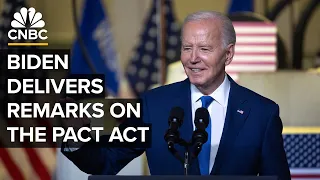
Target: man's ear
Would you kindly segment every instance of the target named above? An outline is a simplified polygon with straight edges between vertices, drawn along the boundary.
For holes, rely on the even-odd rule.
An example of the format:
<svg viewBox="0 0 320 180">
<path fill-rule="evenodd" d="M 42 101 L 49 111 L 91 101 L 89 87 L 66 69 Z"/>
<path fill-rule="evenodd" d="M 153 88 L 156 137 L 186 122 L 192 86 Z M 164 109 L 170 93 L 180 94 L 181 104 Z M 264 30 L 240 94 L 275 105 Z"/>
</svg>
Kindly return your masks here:
<svg viewBox="0 0 320 180">
<path fill-rule="evenodd" d="M 235 51 L 235 47 L 234 44 L 229 44 L 226 49 L 226 55 L 225 53 L 226 59 L 225 64 L 226 66 L 230 64 L 232 62 Z"/>
</svg>

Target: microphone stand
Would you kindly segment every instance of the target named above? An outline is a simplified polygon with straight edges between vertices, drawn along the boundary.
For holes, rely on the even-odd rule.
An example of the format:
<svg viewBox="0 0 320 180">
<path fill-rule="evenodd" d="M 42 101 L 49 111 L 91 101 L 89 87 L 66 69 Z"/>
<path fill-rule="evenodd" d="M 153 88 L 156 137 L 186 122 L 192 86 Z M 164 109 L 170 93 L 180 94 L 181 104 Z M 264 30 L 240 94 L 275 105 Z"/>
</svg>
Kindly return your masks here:
<svg viewBox="0 0 320 180">
<path fill-rule="evenodd" d="M 184 156 L 185 154 L 184 163 L 184 175 L 188 175 L 189 161 L 189 154 L 187 146 L 186 149 Z"/>
<path fill-rule="evenodd" d="M 184 158 L 181 157 L 176 149 L 175 150 L 174 144 L 168 144 L 168 148 L 171 153 L 172 154 L 173 154 L 175 158 L 176 158 L 180 161 L 184 168 L 184 175 L 188 175 L 189 165 L 190 167 L 189 158 L 189 147 L 190 143 L 188 143 L 182 139 L 179 139 L 179 140 L 178 144 L 184 147 L 185 149 Z"/>
<path fill-rule="evenodd" d="M 189 158 L 189 151 L 190 143 L 189 143 L 182 139 L 180 139 L 179 145 L 183 146 L 184 147 L 185 147 L 184 159 L 183 163 L 184 171 L 184 175 L 188 175 L 189 165 L 190 167 Z"/>
<path fill-rule="evenodd" d="M 176 158 L 183 164 L 184 170 L 184 175 L 188 175 L 189 168 L 192 163 L 197 157 L 202 148 L 202 143 L 200 144 L 193 145 L 192 142 L 189 142 L 189 143 L 184 140 L 180 138 L 178 142 L 179 145 L 185 147 L 184 158 L 181 157 L 178 152 L 175 148 L 173 144 L 168 145 L 168 148 L 169 150 L 174 156 Z M 189 152 L 189 148 L 191 147 L 194 149 L 192 153 L 190 155 Z M 191 157 L 191 161 L 190 159 Z"/>
</svg>

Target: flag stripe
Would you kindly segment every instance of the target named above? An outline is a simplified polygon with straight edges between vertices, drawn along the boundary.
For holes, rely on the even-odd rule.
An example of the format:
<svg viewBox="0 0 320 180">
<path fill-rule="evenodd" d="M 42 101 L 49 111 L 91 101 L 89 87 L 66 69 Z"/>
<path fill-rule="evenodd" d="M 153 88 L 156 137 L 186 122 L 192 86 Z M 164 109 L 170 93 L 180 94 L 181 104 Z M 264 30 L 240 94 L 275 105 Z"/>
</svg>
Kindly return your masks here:
<svg viewBox="0 0 320 180">
<path fill-rule="evenodd" d="M 241 52 L 248 53 L 257 53 L 255 52 L 264 53 L 276 53 L 276 47 L 274 46 L 255 46 L 248 45 L 244 46 L 236 46 L 235 49 L 235 53 L 243 53 Z"/>
<path fill-rule="evenodd" d="M 276 43 L 277 41 L 275 36 L 248 36 L 250 35 L 242 36 L 238 36 L 237 34 L 237 42 L 248 43 L 254 43 L 258 42 L 265 43 Z"/>
<path fill-rule="evenodd" d="M 7 149 L 5 148 L 0 148 L 0 157 L 4 163 L 8 172 L 13 179 L 25 180 L 23 179 L 25 179 L 16 163 L 12 160 L 12 158 L 7 151 Z M 2 143 L 1 140 L 0 143 Z M 2 147 L 2 144 L 1 145 Z"/>
<path fill-rule="evenodd" d="M 267 37 L 270 38 L 274 38 L 274 35 L 276 34 L 270 33 L 237 33 L 237 37 L 241 38 L 251 36 L 259 37 L 263 38 Z"/>
<path fill-rule="evenodd" d="M 292 174 L 315 174 L 320 175 L 320 169 L 318 168 L 291 168 L 291 170 L 290 170 Z"/>
<path fill-rule="evenodd" d="M 48 171 L 45 167 L 38 155 L 33 148 L 25 148 L 25 150 L 28 155 L 29 160 L 31 163 L 35 171 L 38 175 L 40 179 L 47 180 L 45 179 L 50 179 L 51 177 Z"/>
<path fill-rule="evenodd" d="M 51 173 L 49 172 L 54 172 L 56 164 L 55 165 L 56 153 L 55 148 L 35 148 L 36 153 L 39 155 L 40 160 L 42 160 L 45 170 L 46 168 L 49 174 Z"/>
<path fill-rule="evenodd" d="M 252 56 L 274 56 L 275 58 L 276 53 L 272 52 L 235 52 L 235 56 L 249 56 L 247 55 Z"/>
<path fill-rule="evenodd" d="M 258 34 L 262 33 L 260 34 L 271 33 L 276 33 L 277 31 L 278 30 L 274 27 L 269 27 L 271 28 L 265 27 L 261 26 L 263 27 L 235 27 L 235 32 L 238 34 L 248 34 L 253 33 Z"/>
<path fill-rule="evenodd" d="M 0 159 L 0 179 L 12 179 L 12 176 L 11 178 L 9 173 L 10 172 L 8 172 L 6 167 L 5 166 L 4 161 L 3 163 L 1 156 Z"/>
<path fill-rule="evenodd" d="M 276 61 L 275 56 L 273 55 L 242 55 L 238 53 L 236 53 L 233 58 L 233 61 Z"/>
<path fill-rule="evenodd" d="M 258 22 L 233 22 L 233 25 L 238 28 L 239 27 L 266 27 L 275 28 L 276 26 L 276 24 L 274 23 Z"/>
<path fill-rule="evenodd" d="M 236 42 L 236 46 L 274 46 L 277 44 L 274 42 Z"/>
<path fill-rule="evenodd" d="M 261 72 L 266 71 L 275 71 L 276 69 L 277 68 L 273 65 L 249 65 L 251 66 L 245 65 L 235 65 L 229 64 L 231 65 L 226 66 L 226 70 L 227 72 L 229 71 L 246 72 L 252 72 L 263 71 Z"/>
<path fill-rule="evenodd" d="M 320 180 L 320 175 L 318 174 L 306 174 L 302 175 L 298 174 L 300 175 L 291 175 L 292 178 L 306 178 L 311 179 L 309 178 L 313 179 L 311 178 L 318 179 L 319 178 Z"/>
<path fill-rule="evenodd" d="M 274 62 L 270 61 L 263 61 L 259 62 L 253 61 L 232 61 L 232 63 L 228 66 L 237 65 L 276 65 L 276 62 L 272 61 Z"/>
</svg>

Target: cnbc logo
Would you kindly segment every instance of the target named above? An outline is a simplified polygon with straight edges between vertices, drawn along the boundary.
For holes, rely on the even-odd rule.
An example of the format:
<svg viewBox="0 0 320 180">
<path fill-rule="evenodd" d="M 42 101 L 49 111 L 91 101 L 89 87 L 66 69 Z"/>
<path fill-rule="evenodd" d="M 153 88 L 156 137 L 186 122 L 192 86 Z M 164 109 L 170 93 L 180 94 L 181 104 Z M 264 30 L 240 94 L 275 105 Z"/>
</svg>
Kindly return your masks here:
<svg viewBox="0 0 320 180">
<path fill-rule="evenodd" d="M 46 46 L 49 44 L 45 42 L 31 43 L 29 42 L 37 40 L 44 41 L 48 39 L 47 35 L 46 37 L 47 30 L 42 28 L 45 26 L 45 22 L 42 19 L 42 15 L 40 12 L 36 12 L 36 10 L 32 7 L 28 9 L 24 7 L 22 7 L 18 13 L 17 11 L 14 15 L 14 20 L 11 21 L 11 25 L 12 29 L 8 31 L 8 38 L 16 43 L 8 43 L 8 46 Z M 20 41 L 24 41 L 25 42 L 17 43 Z"/>
</svg>

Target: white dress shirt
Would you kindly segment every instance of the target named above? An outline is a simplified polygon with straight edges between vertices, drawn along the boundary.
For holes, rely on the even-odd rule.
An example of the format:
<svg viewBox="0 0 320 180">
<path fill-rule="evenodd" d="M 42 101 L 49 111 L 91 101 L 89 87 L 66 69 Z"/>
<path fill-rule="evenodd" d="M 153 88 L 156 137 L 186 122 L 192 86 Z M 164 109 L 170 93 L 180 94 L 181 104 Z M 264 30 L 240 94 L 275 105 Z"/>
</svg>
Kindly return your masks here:
<svg viewBox="0 0 320 180">
<path fill-rule="evenodd" d="M 230 89 L 230 82 L 227 76 L 226 75 L 223 82 L 212 94 L 208 95 L 210 96 L 214 99 L 212 103 L 209 105 L 208 110 L 210 115 L 211 121 L 211 140 L 210 165 L 210 173 L 213 167 L 220 142 L 224 125 L 226 114 L 227 108 Z M 195 86 L 191 84 L 191 92 L 192 110 L 192 114 L 193 128 L 195 129 L 194 119 L 195 117 L 195 111 L 202 106 L 202 103 L 200 99 L 203 95 Z"/>
</svg>

